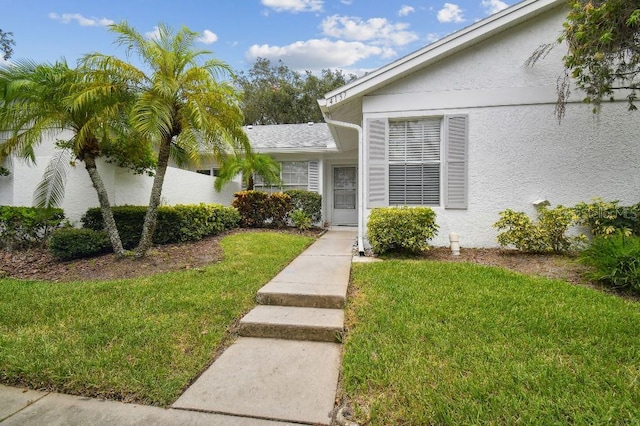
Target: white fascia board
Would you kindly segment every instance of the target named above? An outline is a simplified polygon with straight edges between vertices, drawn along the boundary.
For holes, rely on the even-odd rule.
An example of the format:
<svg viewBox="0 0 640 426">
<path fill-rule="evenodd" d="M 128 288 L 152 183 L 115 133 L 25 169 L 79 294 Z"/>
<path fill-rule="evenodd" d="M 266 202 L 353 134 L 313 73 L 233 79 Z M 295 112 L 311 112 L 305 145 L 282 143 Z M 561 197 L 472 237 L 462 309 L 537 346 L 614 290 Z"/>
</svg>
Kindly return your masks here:
<svg viewBox="0 0 640 426">
<path fill-rule="evenodd" d="M 336 153 L 341 151 L 334 148 L 311 148 L 307 149 L 301 148 L 260 148 L 258 149 L 254 148 L 253 151 L 258 153 L 273 154 L 315 154 Z"/>
<path fill-rule="evenodd" d="M 453 54 L 465 48 L 537 15 L 566 3 L 566 0 L 525 0 L 506 9 L 452 34 L 377 70 L 371 73 L 326 94 L 324 98 L 317 100 L 323 113 L 328 113 L 336 106 L 345 102 L 366 94 L 397 79 L 431 63 Z"/>
</svg>

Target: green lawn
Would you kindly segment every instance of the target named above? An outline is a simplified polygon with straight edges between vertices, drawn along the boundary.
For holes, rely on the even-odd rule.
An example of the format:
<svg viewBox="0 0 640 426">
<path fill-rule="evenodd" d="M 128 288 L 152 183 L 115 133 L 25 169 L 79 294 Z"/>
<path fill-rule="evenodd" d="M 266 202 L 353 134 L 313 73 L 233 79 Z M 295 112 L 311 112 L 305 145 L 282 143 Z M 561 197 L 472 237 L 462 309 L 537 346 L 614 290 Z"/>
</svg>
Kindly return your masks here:
<svg viewBox="0 0 640 426">
<path fill-rule="evenodd" d="M 173 402 L 190 382 L 206 367 L 229 335 L 228 331 L 239 318 L 253 306 L 256 291 L 295 257 L 311 242 L 311 238 L 282 233 L 235 233 L 222 239 L 224 258 L 222 262 L 199 269 L 159 275 L 146 278 L 105 282 L 49 283 L 0 279 L 0 382 L 87 396 L 97 396 L 164 406 Z"/>
<path fill-rule="evenodd" d="M 500 269 L 468 264 L 399 260 L 380 263 L 352 265 L 353 292 L 347 311 L 349 329 L 346 339 L 343 366 L 343 390 L 354 406 L 358 421 L 374 425 L 403 424 L 415 425 L 442 424 L 640 424 L 640 304 L 594 290 L 548 279 L 521 275 Z"/>
</svg>

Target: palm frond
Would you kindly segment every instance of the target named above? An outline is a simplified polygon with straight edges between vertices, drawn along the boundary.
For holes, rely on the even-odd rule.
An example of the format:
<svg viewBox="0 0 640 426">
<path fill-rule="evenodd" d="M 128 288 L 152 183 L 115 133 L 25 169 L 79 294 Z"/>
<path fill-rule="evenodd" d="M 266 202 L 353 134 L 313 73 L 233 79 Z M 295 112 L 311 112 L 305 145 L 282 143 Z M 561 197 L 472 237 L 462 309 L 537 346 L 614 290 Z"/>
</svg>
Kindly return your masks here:
<svg viewBox="0 0 640 426">
<path fill-rule="evenodd" d="M 41 181 L 34 190 L 33 201 L 34 206 L 47 208 L 52 207 L 58 207 L 63 200 L 65 193 L 65 186 L 67 178 L 67 174 L 70 168 L 71 153 L 67 150 L 58 150 L 50 161 L 43 174 Z"/>
</svg>

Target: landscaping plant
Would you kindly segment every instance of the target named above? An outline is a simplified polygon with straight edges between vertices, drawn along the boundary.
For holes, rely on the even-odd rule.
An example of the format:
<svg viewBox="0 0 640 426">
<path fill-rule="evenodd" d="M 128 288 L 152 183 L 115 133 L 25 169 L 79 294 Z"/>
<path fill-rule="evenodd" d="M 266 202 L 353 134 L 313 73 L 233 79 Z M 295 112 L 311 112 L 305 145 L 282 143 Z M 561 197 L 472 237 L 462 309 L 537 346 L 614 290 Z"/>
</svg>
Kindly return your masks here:
<svg viewBox="0 0 640 426">
<path fill-rule="evenodd" d="M 588 204 L 583 202 L 576 205 L 574 209 L 578 217 L 578 222 L 582 225 L 589 228 L 593 236 L 602 237 L 607 237 L 622 232 L 625 236 L 635 235 L 640 236 L 640 203 L 630 206 L 620 206 L 618 200 L 609 202 L 605 201 L 600 198 L 595 198 Z"/>
<path fill-rule="evenodd" d="M 375 254 L 381 254 L 392 251 L 415 253 L 423 252 L 429 250 L 429 241 L 436 235 L 439 228 L 435 221 L 436 215 L 432 209 L 427 207 L 389 207 L 372 209 L 367 226 L 369 242 Z"/>
<path fill-rule="evenodd" d="M 526 213 L 514 211 L 510 209 L 500 212 L 500 219 L 492 226 L 501 231 L 496 238 L 502 247 L 513 246 L 522 252 L 541 253 L 549 252 L 560 253 L 568 251 L 579 246 L 585 239 L 584 235 L 569 236 L 567 232 L 569 228 L 577 223 L 578 217 L 573 209 L 560 205 L 550 210 L 545 206 L 537 207 L 537 222 L 533 221 Z"/>
<path fill-rule="evenodd" d="M 590 246 L 580 254 L 580 260 L 585 264 L 593 267 L 592 278 L 612 287 L 631 290 L 640 293 L 640 236 L 628 236 L 620 231 L 615 233 L 594 238 Z"/>
</svg>

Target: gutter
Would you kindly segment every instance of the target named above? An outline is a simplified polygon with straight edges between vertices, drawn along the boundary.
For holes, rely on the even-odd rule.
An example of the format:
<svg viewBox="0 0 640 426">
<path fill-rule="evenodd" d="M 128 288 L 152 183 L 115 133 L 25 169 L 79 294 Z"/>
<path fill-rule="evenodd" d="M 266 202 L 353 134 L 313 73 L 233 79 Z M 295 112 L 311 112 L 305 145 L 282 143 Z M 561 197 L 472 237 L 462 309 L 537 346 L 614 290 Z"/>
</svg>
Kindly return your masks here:
<svg viewBox="0 0 640 426">
<path fill-rule="evenodd" d="M 357 131 L 358 135 L 358 214 L 358 225 L 357 238 L 358 250 L 360 257 L 365 255 L 363 239 L 364 231 L 363 217 L 364 211 L 364 163 L 363 134 L 362 127 L 352 123 L 333 120 L 328 118 L 326 113 L 324 114 L 326 123 L 331 125 L 353 129 Z"/>
</svg>

